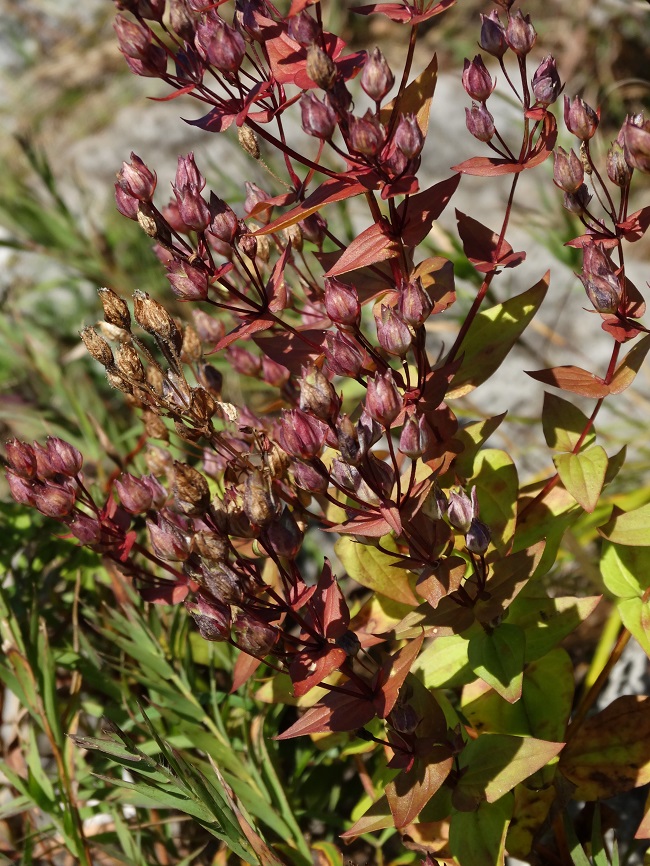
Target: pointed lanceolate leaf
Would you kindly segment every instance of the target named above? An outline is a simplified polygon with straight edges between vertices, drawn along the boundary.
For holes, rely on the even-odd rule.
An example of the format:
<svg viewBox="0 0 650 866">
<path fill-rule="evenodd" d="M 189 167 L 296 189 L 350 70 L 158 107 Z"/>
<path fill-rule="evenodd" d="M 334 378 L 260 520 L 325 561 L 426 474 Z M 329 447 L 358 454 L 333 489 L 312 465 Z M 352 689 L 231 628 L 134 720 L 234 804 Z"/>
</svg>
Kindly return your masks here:
<svg viewBox="0 0 650 866">
<path fill-rule="evenodd" d="M 366 833 L 371 833 L 394 826 L 394 820 L 386 796 L 381 796 L 368 810 L 351 828 L 340 835 L 340 839 L 349 840 Z"/>
<path fill-rule="evenodd" d="M 371 545 L 362 544 L 348 537 L 342 537 L 335 543 L 335 550 L 349 576 L 362 585 L 395 601 L 416 606 L 418 602 L 411 587 L 411 579 L 408 571 L 395 565 L 397 555 L 394 559 Z"/>
<path fill-rule="evenodd" d="M 561 480 L 565 488 L 588 513 L 592 513 L 598 503 L 605 480 L 608 459 L 605 451 L 601 446 L 597 445 L 577 454 L 559 454 L 554 457 L 554 462 Z"/>
<path fill-rule="evenodd" d="M 302 368 L 322 354 L 322 345 L 326 331 L 317 329 L 307 329 L 309 330 L 291 332 L 286 331 L 275 334 L 262 336 L 252 335 L 251 339 L 255 342 L 265 355 L 297 375 L 300 375 Z"/>
<path fill-rule="evenodd" d="M 386 794 L 396 828 L 400 829 L 414 821 L 428 802 L 439 789 L 449 775 L 453 765 L 453 758 L 446 746 L 434 746 L 426 759 L 418 758 L 408 771 L 403 771 L 391 782 L 386 787 Z"/>
<path fill-rule="evenodd" d="M 381 109 L 379 118 L 381 123 L 386 126 L 390 124 L 393 112 L 396 108 L 401 115 L 414 114 L 422 135 L 426 137 L 428 128 L 431 102 L 436 87 L 438 66 L 436 54 L 423 72 L 413 81 L 407 87 L 397 98 Z"/>
<path fill-rule="evenodd" d="M 541 305 L 549 286 L 549 271 L 541 280 L 525 292 L 478 314 L 470 327 L 461 347 L 463 358 L 460 368 L 452 380 L 447 398 L 458 398 L 469 393 L 489 378 L 500 366 Z"/>
<path fill-rule="evenodd" d="M 578 786 L 574 798 L 586 800 L 606 799 L 650 782 L 650 699 L 646 696 L 626 695 L 616 699 L 602 711 L 584 721 L 575 735 L 569 742 L 560 759 L 560 769 L 567 778 Z"/>
<path fill-rule="evenodd" d="M 615 371 L 610 387 L 609 393 L 613 394 L 617 394 L 621 393 L 631 385 L 640 369 L 650 348 L 650 334 L 639 341 L 628 353 Z"/>
<path fill-rule="evenodd" d="M 458 224 L 458 230 L 465 254 L 479 272 L 487 273 L 499 267 L 514 267 L 522 262 L 525 258 L 525 252 L 514 253 L 511 245 L 497 233 L 493 231 L 478 221 L 456 209 L 456 216 Z"/>
<path fill-rule="evenodd" d="M 519 626 L 503 623 L 491 632 L 482 631 L 470 639 L 468 650 L 469 662 L 475 674 L 491 686 L 507 701 L 511 703 L 519 700 L 522 690 L 525 649 L 525 633 Z"/>
<path fill-rule="evenodd" d="M 547 112 L 544 118 L 543 128 L 535 145 L 522 160 L 514 160 L 490 157 L 476 157 L 469 159 L 458 165 L 451 167 L 456 171 L 475 176 L 498 176 L 520 172 L 538 165 L 545 161 L 553 149 L 557 138 L 557 125 L 555 119 L 551 113 Z"/>
<path fill-rule="evenodd" d="M 603 379 L 588 371 L 572 365 L 566 365 L 543 370 L 533 371 L 524 371 L 530 376 L 538 381 L 581 396 L 597 399 L 604 397 L 611 393 L 611 386 L 605 383 Z"/>
<path fill-rule="evenodd" d="M 572 453 L 588 423 L 588 417 L 570 401 L 549 392 L 545 392 L 542 414 L 542 424 L 546 442 L 550 449 Z M 595 438 L 595 431 L 592 427 L 583 441 L 581 448 L 585 448 L 592 444 Z"/>
<path fill-rule="evenodd" d="M 619 509 L 615 509 L 613 515 L 607 523 L 598 529 L 599 534 L 605 538 L 617 544 L 626 545 L 636 545 L 646 547 L 650 546 L 650 503 L 626 513 L 621 513 Z"/>
<path fill-rule="evenodd" d="M 380 670 L 376 690 L 375 704 L 379 718 L 386 718 L 393 708 L 397 700 L 401 688 L 416 660 L 423 643 L 423 634 L 420 635 L 408 643 L 394 654 L 384 661 Z"/>
<path fill-rule="evenodd" d="M 460 181 L 460 174 L 455 174 L 449 178 L 405 200 L 397 209 L 397 214 L 401 224 L 401 235 L 404 242 L 407 246 L 414 247 L 421 243 L 431 230 L 434 221 L 438 219 L 456 190 Z"/>
<path fill-rule="evenodd" d="M 326 272 L 325 277 L 332 277 L 396 257 L 400 253 L 396 242 L 392 237 L 383 223 L 376 223 L 357 236 L 344 251 L 336 263 Z"/>
<path fill-rule="evenodd" d="M 366 188 L 356 180 L 342 176 L 326 180 L 302 203 L 287 213 L 279 217 L 254 233 L 258 235 L 274 233 L 297 223 L 331 203 L 338 201 L 342 201 L 365 192 Z"/>
<path fill-rule="evenodd" d="M 377 714 L 371 698 L 360 692 L 349 694 L 336 691 L 328 694 L 315 706 L 307 711 L 301 718 L 282 733 L 276 736 L 275 739 L 282 740 L 314 733 L 355 730 L 364 726 Z M 346 687 L 353 691 L 352 687 Z"/>
</svg>

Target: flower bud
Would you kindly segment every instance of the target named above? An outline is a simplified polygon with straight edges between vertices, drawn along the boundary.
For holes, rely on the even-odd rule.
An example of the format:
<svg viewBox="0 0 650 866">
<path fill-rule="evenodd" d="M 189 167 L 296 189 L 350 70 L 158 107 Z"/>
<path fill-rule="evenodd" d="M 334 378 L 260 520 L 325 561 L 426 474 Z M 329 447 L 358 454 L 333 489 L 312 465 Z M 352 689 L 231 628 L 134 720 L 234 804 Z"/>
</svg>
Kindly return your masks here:
<svg viewBox="0 0 650 866">
<path fill-rule="evenodd" d="M 132 152 L 130 163 L 123 162 L 122 168 L 117 175 L 117 181 L 122 190 L 129 195 L 141 201 L 148 202 L 152 199 L 156 186 L 157 180 L 155 172 L 152 172 L 138 156 Z"/>
<path fill-rule="evenodd" d="M 8 441 L 5 446 L 7 462 L 11 471 L 25 479 L 31 479 L 36 477 L 37 467 L 36 457 L 33 447 L 15 438 Z"/>
<path fill-rule="evenodd" d="M 367 391 L 365 407 L 369 415 L 380 424 L 388 428 L 401 412 L 403 405 L 403 401 L 395 383 L 390 369 L 382 374 L 376 374 L 374 378 L 369 378 L 367 384 Z"/>
<path fill-rule="evenodd" d="M 289 19 L 288 28 L 288 36 L 304 48 L 308 48 L 313 43 L 317 41 L 320 32 L 320 28 L 317 21 L 304 9 L 298 14 Z"/>
<path fill-rule="evenodd" d="M 399 443 L 399 450 L 407 456 L 414 460 L 420 457 L 434 444 L 435 438 L 432 430 L 425 417 L 423 416 L 416 420 L 415 416 L 411 415 L 406 421 L 401 433 Z"/>
<path fill-rule="evenodd" d="M 335 112 L 327 101 L 320 101 L 312 91 L 304 93 L 300 101 L 302 128 L 307 134 L 323 140 L 329 140 L 332 136 L 336 127 L 337 117 Z"/>
<path fill-rule="evenodd" d="M 163 514 L 159 513 L 155 520 L 147 520 L 146 523 L 153 551 L 156 556 L 165 561 L 185 561 L 189 555 L 189 541 L 177 525 L 173 523 Z"/>
<path fill-rule="evenodd" d="M 375 315 L 378 342 L 383 349 L 390 354 L 401 357 L 405 356 L 412 343 L 412 334 L 407 324 L 393 308 L 382 304 L 379 316 Z"/>
<path fill-rule="evenodd" d="M 109 367 L 113 365 L 114 361 L 113 354 L 109 344 L 90 327 L 86 327 L 80 332 L 80 336 L 87 350 L 92 357 L 105 367 Z"/>
<path fill-rule="evenodd" d="M 561 81 L 558 73 L 555 59 L 549 55 L 542 62 L 535 71 L 532 81 L 532 90 L 538 104 L 544 106 L 548 106 L 556 101 L 562 89 Z"/>
<path fill-rule="evenodd" d="M 537 36 L 529 15 L 523 16 L 521 10 L 517 10 L 517 12 L 509 16 L 507 26 L 505 32 L 505 39 L 510 48 L 519 56 L 525 56 L 530 52 L 536 40 Z"/>
<path fill-rule="evenodd" d="M 261 362 L 260 358 L 241 346 L 231 345 L 227 351 L 227 357 L 235 370 L 242 375 L 257 377 L 261 369 Z"/>
<path fill-rule="evenodd" d="M 383 431 L 381 427 L 368 413 L 364 407 L 357 423 L 357 435 L 359 440 L 361 456 L 365 456 L 372 446 L 378 442 L 382 437 Z"/>
<path fill-rule="evenodd" d="M 206 272 L 192 266 L 185 262 L 175 260 L 167 271 L 167 277 L 174 293 L 179 299 L 195 301 L 204 300 L 208 297 L 208 276 Z"/>
<path fill-rule="evenodd" d="M 398 701 L 389 715 L 388 720 L 393 729 L 399 733 L 410 734 L 414 733 L 420 721 L 416 710 L 409 704 Z"/>
<path fill-rule="evenodd" d="M 117 4 L 119 8 L 124 8 L 141 18 L 158 21 L 161 22 L 165 11 L 165 0 L 120 0 Z"/>
<path fill-rule="evenodd" d="M 622 292 L 619 280 L 613 273 L 586 273 L 578 275 L 592 304 L 597 312 L 604 314 L 612 314 L 617 312 L 621 300 Z"/>
<path fill-rule="evenodd" d="M 38 485 L 32 480 L 20 476 L 11 471 L 6 471 L 6 477 L 10 492 L 14 500 L 19 504 L 34 507 L 35 503 L 35 491 Z"/>
<path fill-rule="evenodd" d="M 599 123 L 599 117 L 596 111 L 580 98 L 576 96 L 572 103 L 566 95 L 564 98 L 564 117 L 566 126 L 569 131 L 582 141 L 586 141 L 592 138 L 596 131 Z"/>
<path fill-rule="evenodd" d="M 174 468 L 173 491 L 176 505 L 185 515 L 201 515 L 205 513 L 210 503 L 210 492 L 207 481 L 200 472 L 187 464 L 174 461 Z"/>
<path fill-rule="evenodd" d="M 120 185 L 116 182 L 115 187 L 115 195 L 116 207 L 119 213 L 131 220 L 137 221 L 137 216 L 139 207 L 139 203 L 138 199 L 124 191 Z"/>
<path fill-rule="evenodd" d="M 343 414 L 338 421 L 336 431 L 339 450 L 344 461 L 355 466 L 363 456 L 356 427 L 347 414 Z"/>
<path fill-rule="evenodd" d="M 606 161 L 606 169 L 608 177 L 612 183 L 621 188 L 626 188 L 630 184 L 632 169 L 625 157 L 625 150 L 623 145 L 617 139 L 612 145 L 608 151 Z"/>
<path fill-rule="evenodd" d="M 351 378 L 356 378 L 361 372 L 363 365 L 363 356 L 357 344 L 350 338 L 339 332 L 335 334 L 326 333 L 326 344 L 324 350 L 328 370 L 335 375 Z"/>
<path fill-rule="evenodd" d="M 351 150 L 367 156 L 376 156 L 384 145 L 385 135 L 384 128 L 372 113 L 368 110 L 362 119 L 351 114 L 348 115 L 348 139 Z"/>
<path fill-rule="evenodd" d="M 329 486 L 329 478 L 319 460 L 312 463 L 304 463 L 299 460 L 292 464 L 294 479 L 298 487 L 311 493 L 322 493 L 327 491 Z"/>
<path fill-rule="evenodd" d="M 463 490 L 453 491 L 450 492 L 447 513 L 450 524 L 455 528 L 464 533 L 469 531 L 473 519 L 478 517 L 479 512 L 477 496 L 475 486 L 471 491 L 471 499 Z"/>
<path fill-rule="evenodd" d="M 140 59 L 132 58 L 123 52 L 125 60 L 131 72 L 136 75 L 144 77 L 157 78 L 165 75 L 167 70 L 167 64 L 168 56 L 164 47 L 157 44 L 150 44 L 144 56 Z"/>
<path fill-rule="evenodd" d="M 194 620 L 201 635 L 207 641 L 221 641 L 228 640 L 230 636 L 231 618 L 230 609 L 227 604 L 223 604 L 217 599 L 208 601 L 199 593 L 196 604 L 189 602 L 185 603 L 187 609 Z"/>
<path fill-rule="evenodd" d="M 206 343 L 214 345 L 220 341 L 225 334 L 225 326 L 223 322 L 203 310 L 193 309 L 192 314 L 194 321 L 194 325 L 201 340 Z"/>
<path fill-rule="evenodd" d="M 337 75 L 336 67 L 332 59 L 317 44 L 313 43 L 308 46 L 307 52 L 306 71 L 310 79 L 320 88 L 327 91 L 331 89 L 336 79 Z"/>
<path fill-rule="evenodd" d="M 121 477 L 115 481 L 115 486 L 124 509 L 131 514 L 141 514 L 146 512 L 152 507 L 153 501 L 153 496 L 151 488 L 141 479 L 134 476 L 129 473 L 123 473 Z"/>
<path fill-rule="evenodd" d="M 270 197 L 267 193 L 256 184 L 252 182 L 245 182 L 246 196 L 244 203 L 244 208 L 247 214 L 251 214 L 254 209 L 259 205 L 268 201 Z M 268 208 L 255 213 L 257 218 L 265 222 L 270 218 L 271 212 L 271 205 Z"/>
<path fill-rule="evenodd" d="M 554 152 L 554 183 L 565 192 L 570 193 L 575 193 L 582 186 L 584 179 L 584 168 L 582 162 L 572 148 L 568 154 L 562 147 L 558 146 Z"/>
<path fill-rule="evenodd" d="M 324 282 L 324 301 L 327 314 L 333 323 L 337 324 L 355 326 L 359 324 L 361 311 L 361 307 L 356 289 L 343 283 L 335 278 L 326 278 Z"/>
<path fill-rule="evenodd" d="M 306 460 L 316 456 L 320 451 L 324 441 L 324 432 L 319 422 L 300 410 L 288 410 L 283 413 L 278 426 L 278 437 L 279 443 L 285 452 L 291 456 L 301 458 Z"/>
<path fill-rule="evenodd" d="M 571 213 L 578 215 L 582 215 L 585 211 L 592 197 L 589 193 L 586 185 L 583 183 L 575 193 L 564 193 L 563 204 L 564 208 Z"/>
<path fill-rule="evenodd" d="M 70 514 L 74 507 L 76 498 L 75 491 L 66 485 L 60 485 L 46 484 L 33 487 L 33 504 L 36 509 L 46 516 L 59 520 Z"/>
<path fill-rule="evenodd" d="M 75 511 L 65 522 L 72 535 L 84 545 L 90 545 L 99 544 L 101 537 L 101 525 L 99 521 L 79 511 Z"/>
<path fill-rule="evenodd" d="M 462 80 L 463 86 L 470 97 L 477 102 L 485 102 L 493 91 L 496 85 L 496 80 L 492 79 L 480 55 L 476 55 L 472 61 L 465 59 Z"/>
<path fill-rule="evenodd" d="M 215 14 L 208 15 L 197 25 L 195 39 L 196 48 L 201 56 L 222 72 L 233 74 L 238 71 L 242 63 L 246 51 L 244 38 Z"/>
<path fill-rule="evenodd" d="M 251 524 L 262 527 L 276 516 L 276 503 L 268 481 L 259 469 L 254 469 L 247 477 L 244 487 L 243 502 L 243 509 Z"/>
<path fill-rule="evenodd" d="M 650 121 L 644 121 L 642 114 L 637 117 L 627 120 L 623 126 L 622 130 L 625 158 L 630 167 L 645 173 L 650 172 Z"/>
<path fill-rule="evenodd" d="M 398 310 L 403 320 L 409 325 L 416 327 L 424 323 L 429 316 L 433 307 L 430 297 L 423 287 L 420 278 L 416 278 L 402 286 L 400 293 L 398 304 Z"/>
<path fill-rule="evenodd" d="M 236 236 L 239 226 L 237 216 L 227 203 L 218 197 L 214 193 L 210 193 L 210 198 L 209 207 L 211 218 L 207 231 L 226 244 L 232 244 Z"/>
<path fill-rule="evenodd" d="M 248 614 L 240 613 L 234 623 L 234 629 L 237 646 L 243 651 L 259 658 L 268 655 L 278 638 L 278 631 L 271 626 L 254 618 Z"/>
<path fill-rule="evenodd" d="M 473 103 L 471 109 L 465 108 L 466 118 L 466 126 L 471 135 L 480 141 L 487 142 L 491 140 L 495 133 L 494 119 L 484 104 L 478 105 Z"/>
<path fill-rule="evenodd" d="M 401 115 L 394 134 L 393 140 L 395 145 L 404 156 L 409 160 L 414 158 L 419 155 L 422 150 L 424 143 L 424 138 L 416 118 L 412 113 L 405 115 Z"/>
<path fill-rule="evenodd" d="M 327 221 L 318 213 L 313 213 L 298 223 L 304 238 L 320 247 L 324 240 L 327 227 Z"/>
<path fill-rule="evenodd" d="M 362 88 L 367 95 L 376 102 L 380 102 L 388 93 L 392 88 L 394 84 L 394 76 L 384 56 L 379 48 L 375 47 L 370 53 L 363 69 L 360 82 Z"/>
<path fill-rule="evenodd" d="M 209 565 L 215 566 L 227 560 L 229 551 L 229 545 L 227 539 L 217 533 L 207 530 L 201 530 L 192 537 L 191 547 L 192 551 L 198 555 Z"/>
<path fill-rule="evenodd" d="M 130 20 L 119 13 L 115 19 L 113 26 L 116 33 L 120 50 L 125 56 L 136 59 L 142 60 L 146 57 L 151 41 L 151 32 L 148 28 Z"/>
<path fill-rule="evenodd" d="M 302 546 L 303 534 L 291 511 L 285 506 L 278 520 L 272 522 L 266 528 L 266 538 L 276 555 L 295 560 Z"/>
<path fill-rule="evenodd" d="M 177 159 L 177 169 L 173 186 L 175 189 L 182 190 L 190 188 L 196 191 L 201 191 L 205 187 L 206 181 L 200 172 L 196 164 L 193 152 L 191 152 L 185 156 L 179 155 Z"/>
<path fill-rule="evenodd" d="M 174 186 L 173 188 L 177 203 L 179 216 L 184 224 L 188 228 L 198 232 L 203 232 L 207 229 L 211 222 L 212 217 L 208 205 L 198 191 L 191 186 L 178 188 Z"/>
<path fill-rule="evenodd" d="M 435 481 L 430 488 L 421 509 L 422 514 L 432 520 L 440 520 L 447 512 L 448 506 L 448 502 L 444 493 Z"/>
<path fill-rule="evenodd" d="M 261 377 L 263 381 L 275 388 L 282 388 L 289 380 L 291 375 L 289 370 L 269 357 L 264 354 L 261 364 Z"/>
<path fill-rule="evenodd" d="M 170 22 L 172 30 L 186 43 L 192 43 L 194 39 L 195 26 L 198 20 L 197 16 L 193 16 L 184 0 L 170 0 Z"/>
<path fill-rule="evenodd" d="M 488 15 L 481 14 L 481 20 L 480 47 L 485 51 L 493 56 L 500 58 L 504 55 L 508 47 L 505 37 L 505 31 L 498 17 L 496 10 L 492 10 Z"/>
<path fill-rule="evenodd" d="M 73 446 L 69 443 L 57 437 L 47 436 L 47 451 L 49 462 L 53 472 L 57 474 L 61 474 L 72 478 L 78 475 L 81 470 L 83 461 L 81 453 Z"/>
<path fill-rule="evenodd" d="M 303 370 L 303 374 L 300 383 L 300 400 L 299 405 L 300 409 L 324 421 L 330 421 L 338 412 L 341 402 L 330 380 L 315 365 Z"/>
<path fill-rule="evenodd" d="M 473 553 L 481 555 L 485 553 L 491 541 L 491 534 L 489 528 L 482 522 L 476 518 L 473 518 L 468 531 L 465 536 L 465 543 L 468 550 Z"/>
</svg>

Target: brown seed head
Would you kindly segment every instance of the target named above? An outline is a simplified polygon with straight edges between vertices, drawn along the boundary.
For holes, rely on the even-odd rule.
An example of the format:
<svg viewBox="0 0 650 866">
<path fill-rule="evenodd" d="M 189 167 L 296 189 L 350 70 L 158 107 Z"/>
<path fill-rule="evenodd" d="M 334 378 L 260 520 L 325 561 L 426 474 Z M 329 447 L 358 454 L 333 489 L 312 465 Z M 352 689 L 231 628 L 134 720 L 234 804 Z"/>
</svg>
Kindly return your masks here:
<svg viewBox="0 0 650 866">
<path fill-rule="evenodd" d="M 81 338 L 87 350 L 92 357 L 105 367 L 109 367 L 114 364 L 114 360 L 112 351 L 108 343 L 94 331 L 93 327 L 86 327 L 80 333 Z"/>
<path fill-rule="evenodd" d="M 139 325 L 147 332 L 169 343 L 176 344 L 180 336 L 179 331 L 173 319 L 164 307 L 145 293 L 137 289 L 133 296 L 134 300 L 134 316 Z"/>
<path fill-rule="evenodd" d="M 131 319 L 128 307 L 125 301 L 109 288 L 99 288 L 98 292 L 104 311 L 104 318 L 105 322 L 130 332 L 131 323 Z"/>
<path fill-rule="evenodd" d="M 146 382 L 146 375 L 143 365 L 137 352 L 132 345 L 124 344 L 117 349 L 115 360 L 116 365 L 121 375 L 127 380 L 134 383 L 142 384 Z"/>
<path fill-rule="evenodd" d="M 253 157 L 256 160 L 260 158 L 260 150 L 257 137 L 253 131 L 248 126 L 242 125 L 238 131 L 238 137 L 239 143 L 243 150 Z"/>
<path fill-rule="evenodd" d="M 200 472 L 187 464 L 174 461 L 174 473 L 173 490 L 177 504 L 184 513 L 190 515 L 204 514 L 210 503 L 210 491 L 206 480 Z"/>
</svg>

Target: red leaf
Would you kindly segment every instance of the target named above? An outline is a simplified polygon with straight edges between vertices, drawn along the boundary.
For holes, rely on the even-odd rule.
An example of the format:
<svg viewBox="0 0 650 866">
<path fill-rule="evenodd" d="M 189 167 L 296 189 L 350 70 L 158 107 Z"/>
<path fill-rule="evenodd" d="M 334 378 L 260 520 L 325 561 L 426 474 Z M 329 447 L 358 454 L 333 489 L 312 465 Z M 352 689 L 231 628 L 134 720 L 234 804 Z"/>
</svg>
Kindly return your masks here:
<svg viewBox="0 0 650 866">
<path fill-rule="evenodd" d="M 262 314 L 252 314 L 243 319 L 242 323 L 238 325 L 235 329 L 221 339 L 216 345 L 213 351 L 218 351 L 227 347 L 237 340 L 243 340 L 248 338 L 260 331 L 267 330 L 275 324 L 275 318 L 271 316 Z"/>
<path fill-rule="evenodd" d="M 321 209 L 326 205 L 334 202 L 341 201 L 365 192 L 365 187 L 357 180 L 341 175 L 340 177 L 330 178 L 324 182 L 301 204 L 284 215 L 279 217 L 266 226 L 258 230 L 255 234 L 267 234 L 279 231 L 302 220 Z"/>
<path fill-rule="evenodd" d="M 318 2 L 318 0 L 292 0 L 292 1 L 289 13 L 289 18 L 299 14 L 302 11 L 308 6 Z"/>
<path fill-rule="evenodd" d="M 628 217 L 625 221 L 617 224 L 617 226 L 623 237 L 630 242 L 634 242 L 640 239 L 645 233 L 650 225 L 650 206 L 646 206 Z"/>
<path fill-rule="evenodd" d="M 277 740 L 282 740 L 313 733 L 318 733 L 330 731 L 346 731 L 358 729 L 368 723 L 376 714 L 372 701 L 369 697 L 357 691 L 351 694 L 336 692 L 329 692 L 317 705 L 310 709 L 296 722 L 281 734 L 273 738 Z"/>
<path fill-rule="evenodd" d="M 414 247 L 421 243 L 430 231 L 434 221 L 439 218 L 458 186 L 461 177 L 458 173 L 401 203 L 397 210 L 398 217 L 402 224 L 401 237 L 408 246 Z"/>
<path fill-rule="evenodd" d="M 381 198 L 385 201 L 398 195 L 413 195 L 419 191 L 419 183 L 417 179 L 414 175 L 405 175 L 397 180 L 384 185 L 381 191 Z"/>
<path fill-rule="evenodd" d="M 396 828 L 401 829 L 415 820 L 425 806 L 446 780 L 453 766 L 453 758 L 449 753 L 449 748 L 440 745 L 433 747 L 427 762 L 421 759 L 416 760 L 410 769 L 401 773 L 386 786 L 386 794 Z"/>
<path fill-rule="evenodd" d="M 289 192 L 259 202 L 255 205 L 248 215 L 251 218 L 266 214 L 274 206 L 282 207 L 294 203 L 296 199 L 296 194 L 293 192 Z"/>
<path fill-rule="evenodd" d="M 555 119 L 551 113 L 547 112 L 544 119 L 544 123 L 536 144 L 521 161 L 490 157 L 475 157 L 451 168 L 456 171 L 475 176 L 496 176 L 517 173 L 536 166 L 544 162 L 554 148 L 557 137 L 557 125 Z"/>
<path fill-rule="evenodd" d="M 186 598 L 189 592 L 189 587 L 186 585 L 180 585 L 171 581 L 152 586 L 141 586 L 138 591 L 143 600 L 150 603 L 172 605 L 178 604 Z"/>
<path fill-rule="evenodd" d="M 634 322 L 628 319 L 621 319 L 613 315 L 603 316 L 602 329 L 613 337 L 616 342 L 624 343 L 638 336 L 642 331 L 636 326 Z"/>
<path fill-rule="evenodd" d="M 284 273 L 291 251 L 291 244 L 287 244 L 282 255 L 275 264 L 270 278 L 266 286 L 266 294 L 268 305 L 268 309 L 272 312 L 280 312 L 286 308 L 288 301 L 288 293 L 284 277 Z"/>
<path fill-rule="evenodd" d="M 353 7 L 351 11 L 361 15 L 381 14 L 398 23 L 406 23 L 417 24 L 427 20 L 434 16 L 439 14 L 454 5 L 457 0 L 442 0 L 438 4 L 425 12 L 420 14 L 414 14 L 412 9 L 404 3 L 394 3 L 392 2 L 371 4 L 357 7 Z"/>
<path fill-rule="evenodd" d="M 377 263 L 397 256 L 399 251 L 394 239 L 390 235 L 384 223 L 376 223 L 365 230 L 352 241 L 334 265 L 324 276 L 331 277 Z"/>
<path fill-rule="evenodd" d="M 197 85 L 195 82 L 191 84 L 186 86 L 178 89 L 167 95 L 163 97 L 148 97 L 146 98 L 152 101 L 170 101 L 194 90 Z"/>
<path fill-rule="evenodd" d="M 380 670 L 377 685 L 378 693 L 375 698 L 374 702 L 379 718 L 385 718 L 390 713 L 396 702 L 401 688 L 415 660 L 419 654 L 424 638 L 423 632 L 393 655 L 385 660 Z"/>
<path fill-rule="evenodd" d="M 241 651 L 236 659 L 233 671 L 233 680 L 230 692 L 233 693 L 246 683 L 259 667 L 261 665 L 261 661 Z"/>
<path fill-rule="evenodd" d="M 301 368 L 319 356 L 326 331 L 322 330 L 307 330 L 295 332 L 284 332 L 267 336 L 253 336 L 252 339 L 265 354 L 274 361 L 284 366 L 298 376 L 301 372 Z"/>
<path fill-rule="evenodd" d="M 391 527 L 384 517 L 368 516 L 361 516 L 331 527 L 325 527 L 323 531 L 332 532 L 337 532 L 340 534 L 348 534 L 379 538 L 387 534 L 391 531 Z"/>
<path fill-rule="evenodd" d="M 566 246 L 574 248 L 581 248 L 592 243 L 599 244 L 606 248 L 610 248 L 618 245 L 618 239 L 609 234 L 590 232 L 583 235 L 579 236 L 564 244 Z"/>
<path fill-rule="evenodd" d="M 323 569 L 317 585 L 316 591 L 312 597 L 309 606 L 310 620 L 322 636 L 329 639 L 335 639 L 346 632 L 350 621 L 350 613 L 344 597 L 332 572 L 329 560 L 325 559 Z"/>
<path fill-rule="evenodd" d="M 632 318 L 639 318 L 645 314 L 646 310 L 646 306 L 644 298 L 638 288 L 627 277 L 625 280 L 625 292 L 626 298 L 625 315 Z"/>
<path fill-rule="evenodd" d="M 531 377 L 543 383 L 583 396 L 598 399 L 607 396 L 610 392 L 610 386 L 605 384 L 604 380 L 581 368 L 571 365 L 566 365 L 545 370 L 533 371 L 524 371 Z"/>
<path fill-rule="evenodd" d="M 380 512 L 398 538 L 403 533 L 402 524 L 399 511 L 395 506 L 388 506 L 380 505 Z"/>
<path fill-rule="evenodd" d="M 301 697 L 320 683 L 343 663 L 347 658 L 346 652 L 341 648 L 328 644 L 316 651 L 303 650 L 297 653 L 292 657 L 289 667 L 289 673 L 293 683 L 294 697 Z"/>
<path fill-rule="evenodd" d="M 523 261 L 526 256 L 525 252 L 514 253 L 510 244 L 504 238 L 499 245 L 499 234 L 493 231 L 476 220 L 456 210 L 458 229 L 466 256 L 479 272 L 486 273 L 494 270 L 498 267 L 514 267 Z"/>
<path fill-rule="evenodd" d="M 421 14 L 414 15 L 411 20 L 411 24 L 418 24 L 430 19 L 435 16 L 445 11 L 455 5 L 456 0 L 442 0 L 436 6 Z"/>
</svg>

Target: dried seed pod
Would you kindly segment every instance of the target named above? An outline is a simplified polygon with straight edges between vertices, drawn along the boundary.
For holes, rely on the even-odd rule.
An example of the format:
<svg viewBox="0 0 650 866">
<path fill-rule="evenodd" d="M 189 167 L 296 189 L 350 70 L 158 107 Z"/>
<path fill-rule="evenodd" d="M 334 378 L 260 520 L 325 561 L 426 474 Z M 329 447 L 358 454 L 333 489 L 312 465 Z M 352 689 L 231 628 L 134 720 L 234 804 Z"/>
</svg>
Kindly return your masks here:
<svg viewBox="0 0 650 866">
<path fill-rule="evenodd" d="M 126 302 L 113 291 L 106 287 L 98 289 L 98 293 L 104 310 L 104 321 L 126 331 L 130 331 L 131 325 L 131 316 Z"/>
<path fill-rule="evenodd" d="M 121 375 L 127 380 L 134 383 L 143 384 L 146 382 L 146 377 L 145 370 L 138 354 L 132 345 L 126 344 L 122 344 L 117 350 L 115 358 L 116 365 Z"/>
<path fill-rule="evenodd" d="M 197 515 L 204 514 L 210 503 L 210 493 L 207 481 L 199 471 L 189 465 L 175 461 L 174 468 L 173 492 L 175 497 L 176 503 L 183 513 L 190 515 Z"/>
<path fill-rule="evenodd" d="M 337 73 L 336 67 L 332 59 L 317 45 L 313 42 L 307 50 L 306 73 L 322 90 L 330 90 L 336 79 Z"/>
<path fill-rule="evenodd" d="M 103 338 L 98 335 L 92 327 L 86 327 L 80 332 L 80 336 L 87 350 L 92 357 L 105 367 L 112 367 L 114 363 L 113 353 L 108 343 Z"/>
<path fill-rule="evenodd" d="M 164 307 L 152 298 L 145 292 L 136 289 L 133 296 L 134 300 L 134 316 L 139 325 L 147 332 L 179 348 L 182 340 L 180 332 L 173 319 Z"/>
<path fill-rule="evenodd" d="M 257 160 L 260 158 L 260 150 L 257 137 L 253 131 L 248 126 L 244 125 L 238 129 L 238 141 L 243 150 Z"/>
<path fill-rule="evenodd" d="M 200 362 L 202 355 L 202 345 L 201 340 L 195 328 L 188 324 L 184 327 L 181 351 L 181 359 L 186 363 L 190 363 L 194 364 Z"/>
<path fill-rule="evenodd" d="M 164 441 L 169 441 L 169 433 L 163 420 L 153 410 L 144 408 L 142 412 L 142 418 L 146 433 L 149 438 L 158 439 Z M 151 472 L 155 472 L 148 463 Z"/>
</svg>

